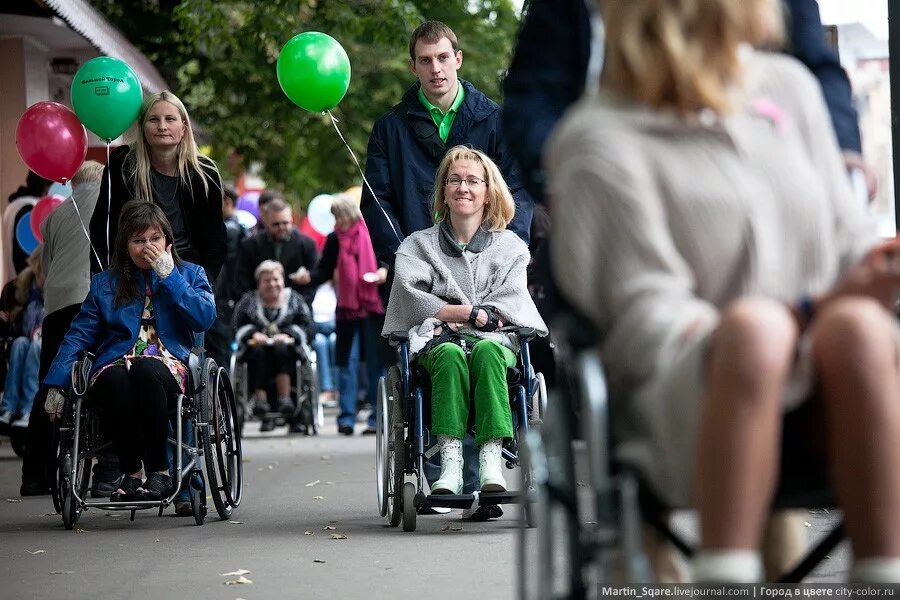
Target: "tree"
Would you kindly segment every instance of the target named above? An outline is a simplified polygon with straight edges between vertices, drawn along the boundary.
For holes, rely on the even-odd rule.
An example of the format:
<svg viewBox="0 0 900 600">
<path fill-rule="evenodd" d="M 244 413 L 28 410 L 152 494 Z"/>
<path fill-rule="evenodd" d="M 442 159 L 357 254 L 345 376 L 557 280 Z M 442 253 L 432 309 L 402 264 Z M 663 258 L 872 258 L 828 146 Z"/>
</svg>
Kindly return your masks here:
<svg viewBox="0 0 900 600">
<path fill-rule="evenodd" d="M 175 7 L 168 46 L 155 30 L 151 42 L 144 42 L 139 27 L 127 32 L 141 49 L 149 48 L 171 64 L 161 65 L 175 91 L 188 105 L 192 117 L 215 138 L 213 155 L 221 165 L 233 151 L 246 161 L 260 161 L 266 181 L 283 187 L 287 195 L 305 203 L 319 192 L 342 190 L 361 181 L 357 170 L 327 116 L 308 113 L 293 105 L 280 90 L 275 73 L 276 58 L 285 42 L 298 33 L 311 30 L 326 32 L 342 43 L 351 60 L 352 78 L 347 96 L 333 112 L 350 146 L 364 165 L 367 140 L 375 119 L 395 104 L 414 79 L 407 67 L 407 46 L 410 33 L 424 19 L 442 20 L 458 33 L 465 60 L 460 74 L 499 101 L 501 75 L 507 66 L 518 22 L 510 0 L 267 0 L 263 2 L 244 0 L 184 0 Z M 165 0 L 131 0 L 138 5 L 165 4 Z M 94 0 L 96 4 L 117 4 L 107 0 Z"/>
</svg>

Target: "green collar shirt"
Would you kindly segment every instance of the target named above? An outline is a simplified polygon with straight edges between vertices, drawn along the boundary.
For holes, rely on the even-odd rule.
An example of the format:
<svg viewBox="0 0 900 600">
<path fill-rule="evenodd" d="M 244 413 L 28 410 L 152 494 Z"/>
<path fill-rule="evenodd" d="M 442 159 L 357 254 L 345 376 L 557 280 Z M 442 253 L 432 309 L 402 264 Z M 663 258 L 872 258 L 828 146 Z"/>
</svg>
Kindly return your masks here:
<svg viewBox="0 0 900 600">
<path fill-rule="evenodd" d="M 462 104 L 464 100 L 464 92 L 462 84 L 458 84 L 458 89 L 457 94 L 452 104 L 447 112 L 443 113 L 441 109 L 431 104 L 419 86 L 418 97 L 421 103 L 429 113 L 438 129 L 439 135 L 442 141 L 446 143 L 452 125 L 459 108 Z"/>
</svg>

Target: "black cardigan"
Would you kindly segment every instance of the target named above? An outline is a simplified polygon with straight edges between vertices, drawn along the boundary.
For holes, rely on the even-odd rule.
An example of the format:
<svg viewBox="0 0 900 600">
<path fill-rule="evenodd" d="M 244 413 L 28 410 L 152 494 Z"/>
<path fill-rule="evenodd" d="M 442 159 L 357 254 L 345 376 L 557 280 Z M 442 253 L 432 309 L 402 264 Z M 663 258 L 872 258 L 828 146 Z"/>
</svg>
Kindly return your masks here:
<svg viewBox="0 0 900 600">
<path fill-rule="evenodd" d="M 222 213 L 222 183 L 213 165 L 209 159 L 201 159 L 201 166 L 207 179 L 208 191 L 204 196 L 202 174 L 192 170 L 190 174 L 190 187 L 184 186 L 179 180 L 178 197 L 194 256 L 182 257 L 203 267 L 210 282 L 214 282 L 225 260 L 227 250 L 225 228 Z M 135 198 L 135 191 L 125 177 L 125 163 L 129 153 L 129 146 L 122 146 L 115 149 L 110 156 L 110 163 L 104 170 L 99 197 L 90 222 L 91 241 L 101 260 L 106 260 L 107 249 L 115 243 L 121 209 L 125 202 Z M 108 197 L 108 172 L 112 171 L 112 192 L 108 241 L 106 236 Z M 92 253 L 91 258 L 91 274 L 104 270 L 108 265 L 98 265 Z"/>
</svg>

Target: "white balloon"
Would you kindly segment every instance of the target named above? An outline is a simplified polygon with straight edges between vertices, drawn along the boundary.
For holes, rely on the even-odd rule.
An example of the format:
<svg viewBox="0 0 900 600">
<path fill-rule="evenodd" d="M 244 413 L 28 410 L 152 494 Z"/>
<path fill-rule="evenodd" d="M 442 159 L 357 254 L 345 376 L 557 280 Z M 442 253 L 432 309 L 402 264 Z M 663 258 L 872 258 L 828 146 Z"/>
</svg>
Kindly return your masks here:
<svg viewBox="0 0 900 600">
<path fill-rule="evenodd" d="M 334 231 L 335 219 L 330 210 L 333 200 L 333 196 L 326 194 L 320 194 L 312 199 L 307 209 L 307 215 L 310 225 L 318 232 L 324 236 Z"/>
<path fill-rule="evenodd" d="M 238 221 L 241 226 L 242 227 L 247 230 L 251 229 L 256 226 L 257 222 L 257 218 L 250 212 L 245 210 L 240 209 L 233 212 Z"/>
</svg>

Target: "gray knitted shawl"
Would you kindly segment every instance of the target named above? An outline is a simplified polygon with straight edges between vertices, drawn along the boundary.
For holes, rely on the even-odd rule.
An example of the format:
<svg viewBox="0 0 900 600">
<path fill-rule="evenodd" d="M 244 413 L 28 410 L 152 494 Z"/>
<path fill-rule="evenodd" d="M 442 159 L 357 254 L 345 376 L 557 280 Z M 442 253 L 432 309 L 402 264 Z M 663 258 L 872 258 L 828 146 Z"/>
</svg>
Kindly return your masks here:
<svg viewBox="0 0 900 600">
<path fill-rule="evenodd" d="M 404 239 L 396 254 L 395 272 L 382 335 L 397 331 L 409 331 L 412 354 L 418 353 L 433 336 L 433 329 L 439 322 L 434 316 L 446 304 L 471 305 L 489 304 L 497 308 L 505 324 L 536 328 L 541 336 L 547 335 L 547 328 L 527 290 L 526 269 L 530 256 L 526 246 L 513 232 L 480 230 L 463 252 L 448 242 L 440 224 L 415 233 Z M 470 327 L 460 330 L 465 334 L 494 340 L 515 351 L 517 347 L 514 336 L 500 332 L 487 333 Z"/>
</svg>

